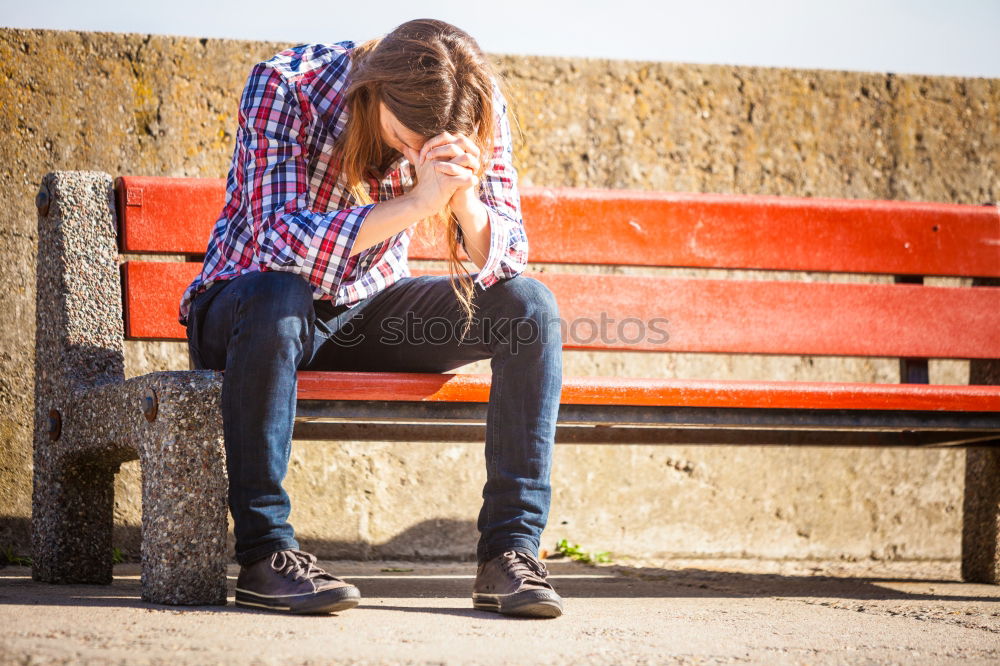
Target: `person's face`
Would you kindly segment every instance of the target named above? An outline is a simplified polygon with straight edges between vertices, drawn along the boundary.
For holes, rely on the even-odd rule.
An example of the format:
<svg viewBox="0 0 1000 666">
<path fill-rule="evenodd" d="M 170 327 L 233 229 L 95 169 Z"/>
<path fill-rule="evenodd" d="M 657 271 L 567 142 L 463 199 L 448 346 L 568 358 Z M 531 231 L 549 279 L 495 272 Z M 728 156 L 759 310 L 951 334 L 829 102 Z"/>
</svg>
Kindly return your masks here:
<svg viewBox="0 0 1000 666">
<path fill-rule="evenodd" d="M 381 101 L 379 104 L 381 129 L 383 141 L 389 146 L 399 152 L 404 154 L 404 146 L 418 154 L 426 139 L 420 135 L 406 128 Z"/>
</svg>

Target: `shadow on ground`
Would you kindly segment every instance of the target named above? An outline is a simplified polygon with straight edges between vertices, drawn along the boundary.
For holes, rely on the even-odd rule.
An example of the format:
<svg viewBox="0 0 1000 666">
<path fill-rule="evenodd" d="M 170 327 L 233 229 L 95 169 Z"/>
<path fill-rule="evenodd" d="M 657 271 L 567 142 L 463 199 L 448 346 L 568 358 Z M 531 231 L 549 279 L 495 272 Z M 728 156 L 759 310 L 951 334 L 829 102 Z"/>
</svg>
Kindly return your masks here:
<svg viewBox="0 0 1000 666">
<path fill-rule="evenodd" d="M 731 571 L 718 561 L 711 561 L 710 567 L 684 566 L 683 561 L 660 560 L 658 566 L 586 565 L 564 559 L 547 560 L 556 590 L 565 598 L 680 599 L 769 598 L 825 599 L 853 601 L 981 603 L 1000 601 L 1000 587 L 964 584 L 957 578 L 957 566 L 923 567 L 898 563 L 899 575 L 863 575 L 872 571 L 888 572 L 895 563 L 838 564 L 809 567 L 808 563 L 767 566 L 766 561 L 735 560 Z M 394 607 L 384 599 L 470 599 L 474 573 L 475 524 L 470 521 L 438 520 L 421 522 L 383 544 L 349 543 L 302 538 L 302 548 L 320 555 L 329 571 L 358 585 L 366 601 L 387 610 L 489 616 L 471 609 Z M 172 611 L 257 612 L 221 606 L 184 607 L 151 605 L 140 599 L 140 564 L 134 562 L 116 566 L 113 585 L 50 585 L 32 581 L 30 568 L 14 566 L 0 568 L 0 605 L 25 604 L 58 606 L 159 608 Z M 426 561 L 427 554 L 439 550 L 443 539 L 469 543 L 469 561 Z M 139 542 L 138 527 L 118 527 L 115 542 Z M 365 553 L 364 559 L 328 561 L 331 554 Z M 233 562 L 229 568 L 229 594 L 233 595 L 238 567 Z M 24 519 L 5 519 L 8 528 L 19 532 L 27 525 L 8 523 Z M 760 573 L 778 568 L 780 573 Z M 398 562 L 401 553 L 407 562 Z"/>
<path fill-rule="evenodd" d="M 807 598 L 859 601 L 980 603 L 1000 601 L 1000 589 L 941 578 L 863 577 L 753 573 L 690 568 L 606 566 L 592 567 L 570 561 L 548 561 L 552 582 L 564 599 L 614 599 L 681 598 L 700 599 L 740 598 Z M 379 609 L 464 615 L 489 616 L 473 609 L 429 607 L 393 606 L 393 599 L 469 599 L 475 570 L 472 563 L 410 562 L 365 562 L 343 561 L 323 563 L 327 569 L 360 587 L 366 604 L 378 604 Z M 0 570 L 0 604 L 160 609 L 175 612 L 191 611 L 233 613 L 255 612 L 228 606 L 177 607 L 148 604 L 140 598 L 140 566 L 134 563 L 115 566 L 115 582 L 110 585 L 51 585 L 32 581 L 29 567 L 9 566 Z M 229 566 L 228 586 L 231 597 L 234 593 L 237 566 Z M 900 586 L 915 588 L 911 591 L 901 590 Z"/>
</svg>

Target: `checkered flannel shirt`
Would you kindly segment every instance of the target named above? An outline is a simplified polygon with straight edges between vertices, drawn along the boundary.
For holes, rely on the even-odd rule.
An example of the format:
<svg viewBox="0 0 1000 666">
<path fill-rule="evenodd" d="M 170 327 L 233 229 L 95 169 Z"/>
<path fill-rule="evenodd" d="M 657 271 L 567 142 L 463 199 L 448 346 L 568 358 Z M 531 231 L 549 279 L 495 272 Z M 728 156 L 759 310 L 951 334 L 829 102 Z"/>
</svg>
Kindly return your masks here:
<svg viewBox="0 0 1000 666">
<path fill-rule="evenodd" d="M 253 67 L 241 97 L 233 158 L 227 180 L 225 205 L 209 239 L 202 271 L 183 293 L 178 320 L 185 325 L 193 298 L 214 283 L 254 271 L 285 271 L 301 274 L 310 284 L 316 299 L 331 299 L 335 305 L 352 306 L 408 275 L 407 250 L 415 225 L 349 258 L 358 231 L 375 204 L 357 205 L 347 191 L 332 148 L 348 122 L 344 96 L 349 80 L 353 41 L 331 44 L 307 44 L 288 49 Z M 495 87 L 495 149 L 478 191 L 488 213 L 491 240 L 487 262 L 474 278 L 483 289 L 525 270 L 528 248 L 522 220 L 506 101 Z M 415 168 L 400 156 L 379 179 L 371 176 L 368 183 L 372 201 L 378 202 L 402 195 L 414 186 Z"/>
</svg>

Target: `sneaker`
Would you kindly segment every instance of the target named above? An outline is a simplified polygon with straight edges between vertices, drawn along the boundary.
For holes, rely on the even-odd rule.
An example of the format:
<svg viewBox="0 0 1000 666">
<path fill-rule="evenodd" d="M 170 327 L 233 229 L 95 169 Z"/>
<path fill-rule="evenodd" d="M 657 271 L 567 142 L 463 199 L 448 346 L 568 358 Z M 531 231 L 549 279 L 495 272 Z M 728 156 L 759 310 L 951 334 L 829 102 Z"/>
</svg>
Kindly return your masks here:
<svg viewBox="0 0 1000 666">
<path fill-rule="evenodd" d="M 562 600 L 547 581 L 548 572 L 544 564 L 531 555 L 517 551 L 508 551 L 478 566 L 473 592 L 473 603 L 475 608 L 513 616 L 555 618 L 562 614 Z"/>
<path fill-rule="evenodd" d="M 277 552 L 242 567 L 237 580 L 235 605 L 244 607 L 259 608 L 296 614 L 329 613 L 346 610 L 357 606 L 360 600 L 360 592 L 356 587 L 328 573 L 315 564 L 318 559 L 313 555 L 299 550 L 291 549 Z"/>
</svg>

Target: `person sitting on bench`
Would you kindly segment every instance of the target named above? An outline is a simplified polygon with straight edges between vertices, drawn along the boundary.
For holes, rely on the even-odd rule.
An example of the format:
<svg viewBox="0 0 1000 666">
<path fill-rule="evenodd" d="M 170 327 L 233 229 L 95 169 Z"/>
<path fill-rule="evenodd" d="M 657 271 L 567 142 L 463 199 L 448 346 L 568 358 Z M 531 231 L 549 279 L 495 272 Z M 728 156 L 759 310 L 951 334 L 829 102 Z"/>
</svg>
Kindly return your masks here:
<svg viewBox="0 0 1000 666">
<path fill-rule="evenodd" d="M 298 370 L 445 372 L 477 360 L 491 359 L 492 378 L 485 437 L 486 480 L 479 517 L 478 569 L 472 593 L 475 608 L 522 616 L 557 617 L 563 607 L 537 554 L 551 499 L 550 470 L 562 381 L 562 341 L 556 300 L 544 283 L 523 274 L 529 249 L 522 221 L 506 101 L 496 75 L 472 36 L 437 19 L 406 22 L 382 38 L 363 43 L 305 44 L 283 51 L 253 68 L 243 91 L 225 205 L 210 237 L 202 271 L 183 294 L 178 318 L 187 328 L 189 354 L 195 368 L 224 370 L 222 407 L 230 508 L 234 521 L 238 564 L 236 605 L 295 613 L 338 612 L 358 605 L 360 590 L 318 567 L 315 556 L 300 549 L 289 521 L 290 500 L 281 483 L 287 473 L 296 403 Z M 450 249 L 450 275 L 410 275 L 406 250 L 418 220 L 439 220 Z M 480 270 L 471 275 L 460 262 L 458 244 Z"/>
</svg>

